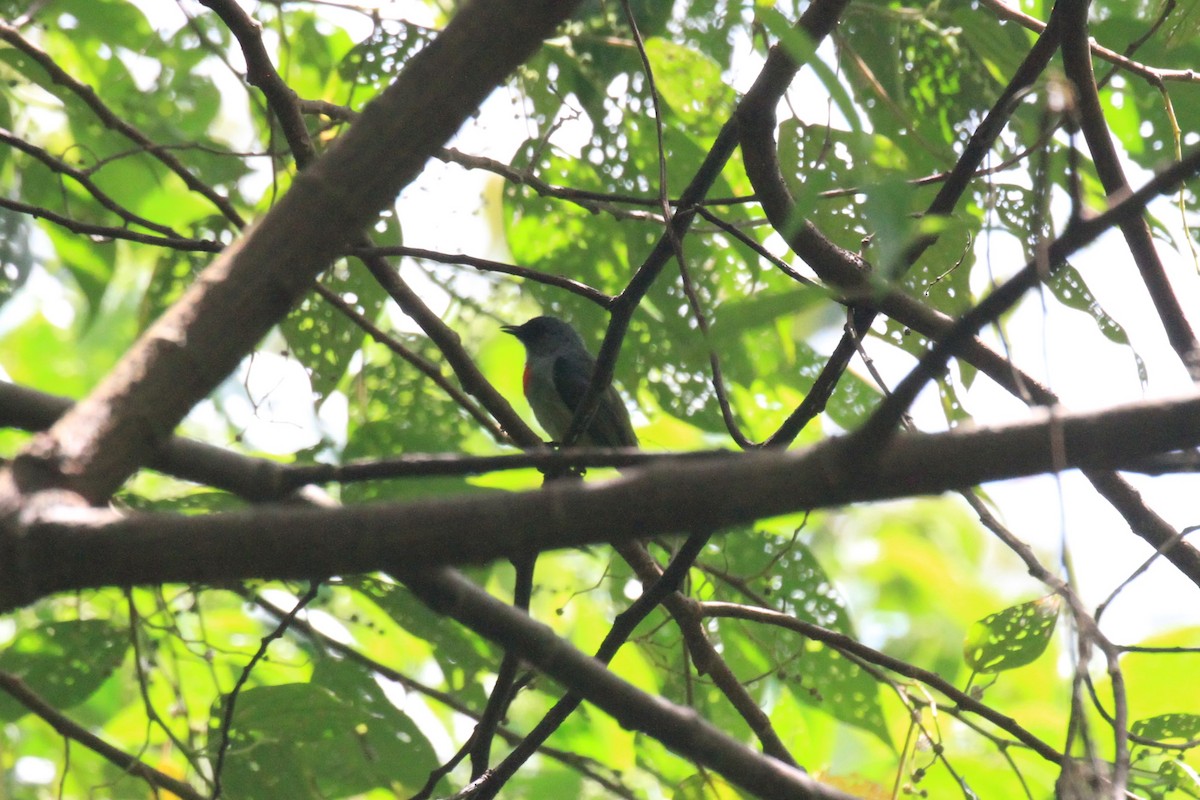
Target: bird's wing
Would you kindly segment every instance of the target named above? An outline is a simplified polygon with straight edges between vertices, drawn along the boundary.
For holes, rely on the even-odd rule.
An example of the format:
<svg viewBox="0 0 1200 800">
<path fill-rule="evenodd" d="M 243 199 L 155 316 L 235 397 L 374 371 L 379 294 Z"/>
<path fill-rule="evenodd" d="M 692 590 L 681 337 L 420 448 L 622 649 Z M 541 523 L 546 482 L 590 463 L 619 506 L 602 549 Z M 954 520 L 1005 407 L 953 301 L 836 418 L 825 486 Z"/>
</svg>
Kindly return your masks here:
<svg viewBox="0 0 1200 800">
<path fill-rule="evenodd" d="M 610 385 L 596 411 L 581 444 L 591 444 L 603 447 L 636 447 L 638 443 L 622 399 L 614 387 Z M 555 387 L 572 413 L 578 408 L 586 392 L 595 364 L 592 358 L 576 358 L 561 356 L 555 362 L 553 372 Z"/>
<path fill-rule="evenodd" d="M 561 355 L 555 359 L 553 367 L 553 376 L 555 388 L 572 413 L 577 409 L 585 394 L 594 368 L 594 361 L 590 359 Z"/>
</svg>

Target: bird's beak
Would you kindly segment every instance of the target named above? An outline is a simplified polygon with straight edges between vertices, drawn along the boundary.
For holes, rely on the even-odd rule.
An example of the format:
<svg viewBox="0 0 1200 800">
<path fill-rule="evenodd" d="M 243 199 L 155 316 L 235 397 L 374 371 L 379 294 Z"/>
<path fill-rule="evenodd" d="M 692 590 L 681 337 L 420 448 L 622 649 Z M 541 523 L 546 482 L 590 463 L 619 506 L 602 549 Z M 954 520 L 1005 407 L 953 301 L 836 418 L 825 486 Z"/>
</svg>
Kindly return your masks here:
<svg viewBox="0 0 1200 800">
<path fill-rule="evenodd" d="M 502 331 L 511 335 L 519 336 L 519 326 L 511 325 L 502 325 L 501 328 Z"/>
</svg>

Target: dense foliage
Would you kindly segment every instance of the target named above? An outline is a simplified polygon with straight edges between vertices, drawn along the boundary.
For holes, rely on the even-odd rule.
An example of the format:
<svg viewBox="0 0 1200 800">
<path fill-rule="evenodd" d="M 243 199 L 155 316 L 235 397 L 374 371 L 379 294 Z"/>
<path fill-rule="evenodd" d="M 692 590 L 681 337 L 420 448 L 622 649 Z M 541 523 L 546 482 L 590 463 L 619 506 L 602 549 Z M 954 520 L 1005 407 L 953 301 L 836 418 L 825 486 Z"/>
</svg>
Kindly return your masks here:
<svg viewBox="0 0 1200 800">
<path fill-rule="evenodd" d="M 496 456 L 535 444 L 502 399 L 532 422 L 521 395 L 520 347 L 499 329 L 543 312 L 571 320 L 614 373 L 647 451 L 801 448 L 884 420 L 929 432 L 1026 417 L 1060 397 L 1089 410 L 1178 390 L 1200 376 L 1200 351 L 1184 312 L 1197 291 L 1188 147 L 1200 141 L 1198 5 L 1155 0 L 1023 2 L 1019 10 L 996 1 L 588 2 L 504 82 L 374 225 L 341 231 L 334 261 L 284 319 L 256 318 L 269 332 L 227 377 L 197 345 L 191 373 L 163 381 L 161 408 L 182 403 L 177 434 L 221 447 L 147 460 L 111 499 L 115 509 L 216 521 L 235 509 L 258 509 L 252 525 L 282 532 L 260 551 L 248 536 L 240 561 L 213 559 L 202 580 L 137 581 L 70 565 L 55 592 L 0 616 L 0 798 L 99 797 L 374 798 L 452 795 L 505 759 L 568 691 L 589 701 L 554 727 L 531 760 L 512 762 L 462 796 L 716 798 L 765 795 L 760 782 L 719 758 L 729 742 L 689 751 L 653 733 L 648 701 L 614 713 L 598 690 L 553 672 L 545 647 L 519 648 L 439 607 L 397 551 L 374 572 L 286 580 L 287 492 L 313 479 L 317 505 L 517 499 L 576 480 L 558 461 L 508 465 L 420 455 Z M 1156 516 L 1153 500 L 1195 491 L 1186 477 L 1119 477 L 1100 466 L 1135 467 L 1150 475 L 1190 468 L 1139 450 L 1133 434 L 1081 462 L 1052 435 L 1043 444 L 1054 466 L 1081 465 L 1095 488 L 1008 507 L 968 480 L 943 482 L 944 495 L 880 504 L 786 502 L 714 530 L 646 530 L 646 540 L 542 552 L 530 581 L 523 538 L 475 556 L 494 531 L 449 529 L 470 579 L 589 654 L 630 621 L 610 670 L 642 691 L 684 707 L 749 747 L 808 770 L 811 797 L 1117 797 L 1198 798 L 1197 563 L 1176 505 Z M 200 286 L 196 277 L 302 182 L 370 103 L 471 4 L 307 2 L 0 0 L 0 455 L 37 451 L 35 434 L 111 374 L 132 383 L 129 354 L 154 320 Z M 1156 203 L 1085 225 L 1172 164 L 1180 171 Z M 623 614 L 673 558 L 683 571 L 677 591 L 636 619 Z M 1097 602 L 1125 591 L 1156 627 L 1111 629 Z M 1046 463 L 1008 468 L 1003 452 L 978 451 L 963 476 L 1047 473 Z M 964 313 L 976 326 L 940 364 L 929 351 Z M 1008 279 L 1031 290 L 1020 304 L 978 305 Z M 1067 546 L 1066 516 L 1108 529 Z M 846 476 L 830 461 L 830 485 L 872 483 L 870 468 Z M 326 532 L 332 548 L 355 533 L 350 521 Z M 717 480 L 695 492 L 698 505 L 729 489 Z M 865 449 L 864 464 L 886 446 L 893 424 Z M 174 398 L 211 377 L 198 404 Z M 6 527 L 0 558 L 19 564 Z M 155 415 L 109 403 L 114 417 Z M 353 196 L 361 187 L 333 184 L 328 196 Z M 6 525 L 28 522 L 5 501 Z M 613 524 L 642 509 L 612 507 Z M 585 481 L 617 477 L 593 465 Z M 901 488 L 850 497 L 903 497 Z M 252 320 L 224 320 L 231 337 Z"/>
</svg>

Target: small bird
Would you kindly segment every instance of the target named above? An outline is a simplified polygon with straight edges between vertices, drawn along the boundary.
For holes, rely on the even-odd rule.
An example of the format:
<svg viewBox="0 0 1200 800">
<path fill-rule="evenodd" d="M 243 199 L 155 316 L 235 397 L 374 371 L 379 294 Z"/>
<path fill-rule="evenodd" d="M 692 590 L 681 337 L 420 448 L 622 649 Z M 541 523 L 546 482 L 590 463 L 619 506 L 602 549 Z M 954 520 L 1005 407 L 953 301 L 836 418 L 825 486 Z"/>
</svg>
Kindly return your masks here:
<svg viewBox="0 0 1200 800">
<path fill-rule="evenodd" d="M 516 337 L 525 347 L 527 356 L 523 381 L 525 395 L 538 421 L 556 442 L 561 442 L 566 437 L 576 410 L 585 394 L 596 362 L 580 335 L 566 322 L 550 316 L 538 316 L 520 325 L 504 325 L 502 330 Z M 598 406 L 587 429 L 577 442 L 584 446 L 615 447 L 636 447 L 638 443 L 628 412 L 618 392 L 611 384 L 601 396 Z"/>
</svg>

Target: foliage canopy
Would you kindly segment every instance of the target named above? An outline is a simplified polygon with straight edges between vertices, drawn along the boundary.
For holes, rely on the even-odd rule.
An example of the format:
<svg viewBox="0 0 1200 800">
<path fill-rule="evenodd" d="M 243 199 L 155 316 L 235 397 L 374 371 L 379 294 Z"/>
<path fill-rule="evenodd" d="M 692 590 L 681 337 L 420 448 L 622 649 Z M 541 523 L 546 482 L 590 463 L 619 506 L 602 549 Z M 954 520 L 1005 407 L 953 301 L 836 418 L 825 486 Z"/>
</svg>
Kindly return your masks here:
<svg viewBox="0 0 1200 800">
<path fill-rule="evenodd" d="M 367 6 L 338 2 L 0 0 L 0 408 L 5 469 L 0 487 L 0 797 L 374 798 L 447 796 L 732 798 L 737 797 L 1198 797 L 1197 617 L 1138 641 L 1114 640 L 1104 612 L 1129 586 L 1160 608 L 1159 580 L 1200 583 L 1200 554 L 1184 538 L 1188 524 L 1144 501 L 1194 467 L 1195 404 L 1143 400 L 1200 378 L 1200 348 L 1184 310 L 1197 287 L 1194 233 L 1200 5 L 1167 1 L 813 0 L 809 3 L 584 2 L 563 22 L 567 3 L 493 1 Z M 600 352 L 596 383 L 621 386 L 649 455 L 540 451 L 520 394 L 519 348 L 498 327 L 542 312 L 569 319 Z M 1108 535 L 1136 556 L 1110 581 L 1094 544 L 1072 554 L 1048 505 L 1039 530 L 1012 528 L 979 481 L 1044 473 L 1076 466 L 1095 490 L 1084 503 L 1117 511 Z M 951 457 L 897 479 L 894 466 L 919 447 Z M 1058 395 L 1100 413 L 1044 420 Z M 1048 354 L 1095 362 L 1052 382 Z M 1030 421 L 966 441 L 968 422 Z M 1112 407 L 1111 379 L 1135 388 L 1130 409 Z M 758 459 L 693 456 L 716 447 L 759 452 Z"/>
</svg>

